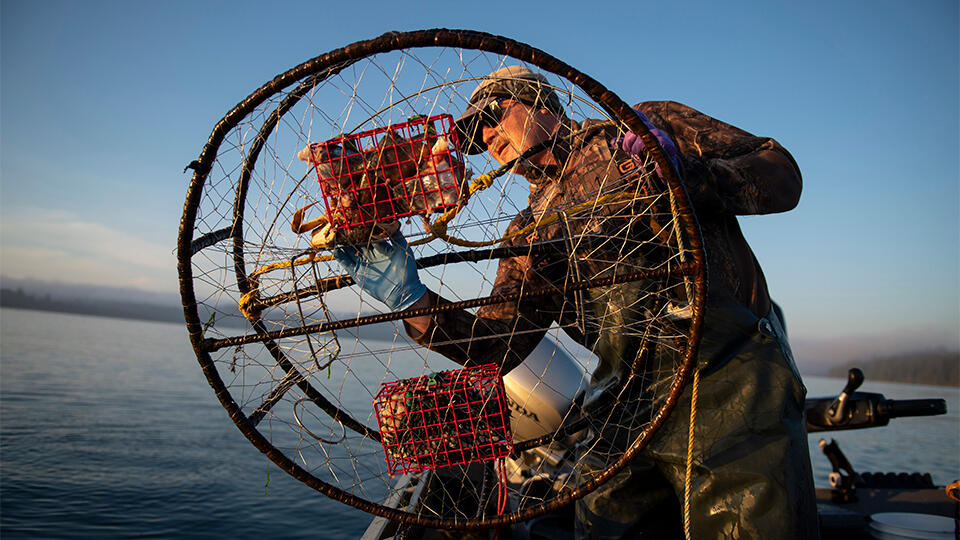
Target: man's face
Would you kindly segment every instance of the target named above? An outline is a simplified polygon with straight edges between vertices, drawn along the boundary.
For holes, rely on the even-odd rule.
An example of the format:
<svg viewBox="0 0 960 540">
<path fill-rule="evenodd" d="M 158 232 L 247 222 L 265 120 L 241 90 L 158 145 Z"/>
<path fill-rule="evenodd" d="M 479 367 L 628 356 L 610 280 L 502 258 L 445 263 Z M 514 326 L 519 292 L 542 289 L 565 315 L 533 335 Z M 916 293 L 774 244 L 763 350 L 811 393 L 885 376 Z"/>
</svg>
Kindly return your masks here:
<svg viewBox="0 0 960 540">
<path fill-rule="evenodd" d="M 538 108 L 510 99 L 502 99 L 499 103 L 501 111 L 499 124 L 482 126 L 482 139 L 492 157 L 501 164 L 505 164 L 520 155 L 529 148 L 546 140 L 558 129 L 559 121 L 557 115 L 544 108 Z M 548 165 L 555 164 L 552 154 L 547 149 L 530 158 L 531 162 L 537 165 Z"/>
</svg>

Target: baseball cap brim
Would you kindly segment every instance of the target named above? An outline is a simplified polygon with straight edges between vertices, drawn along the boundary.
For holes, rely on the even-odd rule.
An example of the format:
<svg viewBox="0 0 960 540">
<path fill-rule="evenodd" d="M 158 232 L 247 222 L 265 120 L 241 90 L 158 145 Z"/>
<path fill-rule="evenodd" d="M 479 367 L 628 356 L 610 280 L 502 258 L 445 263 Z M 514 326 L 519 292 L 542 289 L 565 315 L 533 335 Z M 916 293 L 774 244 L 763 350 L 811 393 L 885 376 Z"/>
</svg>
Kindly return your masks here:
<svg viewBox="0 0 960 540">
<path fill-rule="evenodd" d="M 464 113 L 456 119 L 454 125 L 460 140 L 460 149 L 464 154 L 471 155 L 479 154 L 486 151 L 486 147 L 482 139 L 482 134 L 481 113 L 486 109 L 489 104 L 501 98 L 500 97 L 491 95 L 480 99 L 475 102 L 470 103 Z"/>
</svg>

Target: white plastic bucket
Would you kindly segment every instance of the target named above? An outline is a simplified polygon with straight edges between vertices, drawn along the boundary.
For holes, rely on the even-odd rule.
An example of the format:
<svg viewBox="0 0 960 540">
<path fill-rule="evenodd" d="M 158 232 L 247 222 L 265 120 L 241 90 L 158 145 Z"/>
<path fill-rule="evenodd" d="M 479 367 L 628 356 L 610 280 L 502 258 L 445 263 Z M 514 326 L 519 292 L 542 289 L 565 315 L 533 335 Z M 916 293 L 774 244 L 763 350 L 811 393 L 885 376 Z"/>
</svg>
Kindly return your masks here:
<svg viewBox="0 0 960 540">
<path fill-rule="evenodd" d="M 889 513 L 879 513 L 871 515 L 871 521 L 869 527 L 872 537 L 881 540 L 890 540 L 913 539 L 927 540 L 954 539 L 955 524 L 954 519 L 937 515 L 913 513 L 891 512 Z"/>
</svg>

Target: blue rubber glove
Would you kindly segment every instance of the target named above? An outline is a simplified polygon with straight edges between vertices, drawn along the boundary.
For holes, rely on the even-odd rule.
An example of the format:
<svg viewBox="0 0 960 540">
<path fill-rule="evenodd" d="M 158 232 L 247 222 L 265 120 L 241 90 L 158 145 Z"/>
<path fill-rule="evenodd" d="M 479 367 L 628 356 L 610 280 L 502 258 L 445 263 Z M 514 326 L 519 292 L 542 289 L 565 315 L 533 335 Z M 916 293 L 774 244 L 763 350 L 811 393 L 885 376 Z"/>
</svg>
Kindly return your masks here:
<svg viewBox="0 0 960 540">
<path fill-rule="evenodd" d="M 350 275 L 363 291 L 385 304 L 393 311 L 407 309 L 423 296 L 428 291 L 419 279 L 415 258 L 402 233 L 397 231 L 389 239 L 373 243 L 367 247 L 347 246 L 336 247 L 333 251 L 333 257 Z"/>
<path fill-rule="evenodd" d="M 667 156 L 677 169 L 678 166 L 676 145 L 669 136 L 661 130 L 655 127 L 645 114 L 638 110 L 634 109 L 642 121 L 645 125 L 657 139 Z M 639 136 L 631 132 L 627 132 L 624 136 L 613 140 L 613 144 L 632 156 L 639 156 L 645 148 L 645 145 Z M 656 172 L 662 176 L 659 165 L 656 165 Z"/>
</svg>

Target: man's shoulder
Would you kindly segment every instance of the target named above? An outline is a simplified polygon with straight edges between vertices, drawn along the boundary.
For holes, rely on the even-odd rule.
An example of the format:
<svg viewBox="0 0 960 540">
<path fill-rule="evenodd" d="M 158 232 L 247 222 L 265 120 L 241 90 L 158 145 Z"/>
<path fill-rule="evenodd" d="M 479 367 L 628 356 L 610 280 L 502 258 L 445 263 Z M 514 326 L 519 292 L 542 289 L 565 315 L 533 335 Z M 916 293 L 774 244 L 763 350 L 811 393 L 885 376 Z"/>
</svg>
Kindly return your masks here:
<svg viewBox="0 0 960 540">
<path fill-rule="evenodd" d="M 642 101 L 632 106 L 637 109 L 649 117 L 654 124 L 659 123 L 655 120 L 658 118 L 668 121 L 675 118 L 688 118 L 704 114 L 694 108 L 679 102 L 668 100 Z"/>
<path fill-rule="evenodd" d="M 675 108 L 690 108 L 689 106 L 679 102 L 671 100 L 645 100 L 634 105 L 634 108 L 651 108 L 655 109 L 664 108 L 670 109 Z"/>
</svg>

